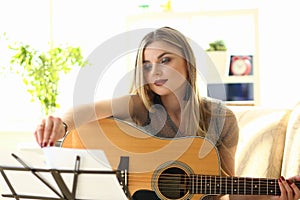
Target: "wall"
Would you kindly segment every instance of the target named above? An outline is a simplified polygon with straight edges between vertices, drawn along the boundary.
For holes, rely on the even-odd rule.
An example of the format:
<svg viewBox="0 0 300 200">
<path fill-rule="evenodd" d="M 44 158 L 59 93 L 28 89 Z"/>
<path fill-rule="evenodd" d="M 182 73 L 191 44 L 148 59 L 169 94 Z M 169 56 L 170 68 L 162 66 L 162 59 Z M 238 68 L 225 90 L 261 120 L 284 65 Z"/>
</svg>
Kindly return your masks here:
<svg viewBox="0 0 300 200">
<path fill-rule="evenodd" d="M 262 105 L 285 106 L 292 106 L 300 100 L 300 94 L 298 91 L 298 86 L 300 85 L 299 72 L 299 68 L 300 66 L 298 62 L 299 52 L 298 48 L 300 44 L 300 38 L 299 40 L 300 31 L 296 24 L 300 16 L 298 9 L 300 7 L 295 3 L 297 2 L 288 0 L 283 3 L 279 3 L 278 1 L 270 1 L 261 5 L 260 24 L 260 63 L 261 85 L 261 95 Z"/>
<path fill-rule="evenodd" d="M 89 0 L 85 1 L 77 0 L 78 1 L 67 0 L 63 1 L 53 0 L 53 15 L 52 28 L 50 24 L 50 1 L 29 0 L 25 1 L 19 0 L 0 2 L 0 34 L 6 32 L 13 41 L 24 41 L 42 49 L 47 49 L 50 38 L 50 30 L 52 30 L 54 40 L 56 44 L 66 43 L 83 46 L 85 56 L 89 55 L 94 49 L 108 39 L 126 30 L 125 16 L 140 12 L 136 7 L 138 1 L 119 1 L 115 0 L 107 1 L 105 5 L 100 1 Z M 300 100 L 300 95 L 297 91 L 300 80 L 298 76 L 297 48 L 300 44 L 298 37 L 300 30 L 296 28 L 296 19 L 300 18 L 295 1 L 288 0 L 283 3 L 271 1 L 243 1 L 243 5 L 237 0 L 224 1 L 218 0 L 209 1 L 205 0 L 201 1 L 191 0 L 185 1 L 173 0 L 173 11 L 187 11 L 219 9 L 230 9 L 259 8 L 260 59 L 261 95 L 261 106 L 286 106 L 290 107 Z M 30 98 L 25 91 L 21 81 L 13 75 L 6 77 L 1 77 L 0 86 L 2 93 L 0 101 L 0 121 L 1 119 L 0 130 L 4 131 L 11 130 L 32 130 L 42 115 L 37 104 L 30 103 Z M 72 106 L 74 85 L 78 71 L 74 71 L 62 79 L 60 100 L 62 110 Z M 111 90 L 108 89 L 94 98 L 101 98 L 111 95 Z M 5 65 L 2 60 L 0 55 L 0 66 Z M 115 72 L 120 72 L 120 67 L 116 67 Z M 106 81 L 105 86 L 112 84 Z M 144 0 L 147 4 L 153 2 Z"/>
</svg>

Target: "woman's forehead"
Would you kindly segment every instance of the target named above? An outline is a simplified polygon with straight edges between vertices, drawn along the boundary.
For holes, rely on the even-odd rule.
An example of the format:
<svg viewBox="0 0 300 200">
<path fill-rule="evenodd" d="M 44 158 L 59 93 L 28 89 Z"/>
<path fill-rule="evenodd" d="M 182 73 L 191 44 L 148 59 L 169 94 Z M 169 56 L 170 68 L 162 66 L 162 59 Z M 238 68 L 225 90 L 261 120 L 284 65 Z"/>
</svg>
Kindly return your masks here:
<svg viewBox="0 0 300 200">
<path fill-rule="evenodd" d="M 167 52 L 175 54 L 182 56 L 181 50 L 177 47 L 176 46 L 164 41 L 155 41 L 150 44 L 144 49 L 144 53 L 147 53 L 147 51 L 154 51 L 163 52 Z"/>
</svg>

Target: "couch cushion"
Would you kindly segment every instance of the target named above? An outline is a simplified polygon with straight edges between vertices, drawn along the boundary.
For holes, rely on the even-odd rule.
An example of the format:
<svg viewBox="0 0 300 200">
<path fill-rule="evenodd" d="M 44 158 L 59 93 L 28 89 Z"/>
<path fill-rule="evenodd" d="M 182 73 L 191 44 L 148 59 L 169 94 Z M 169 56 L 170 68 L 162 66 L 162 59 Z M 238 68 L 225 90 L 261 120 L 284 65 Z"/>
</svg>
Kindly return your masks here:
<svg viewBox="0 0 300 200">
<path fill-rule="evenodd" d="M 281 109 L 257 107 L 249 107 L 241 109 L 231 109 L 235 112 L 240 128 L 239 140 L 236 155 L 236 176 L 260 177 L 275 178 L 280 177 L 285 140 L 285 136 L 289 113 L 289 109 Z"/>
<path fill-rule="evenodd" d="M 285 145 L 284 151 L 284 155 L 282 167 L 282 175 L 286 177 L 289 177 L 300 174 L 300 144 L 299 146 L 300 140 L 300 101 L 294 108 L 291 113 L 287 129 Z"/>
</svg>

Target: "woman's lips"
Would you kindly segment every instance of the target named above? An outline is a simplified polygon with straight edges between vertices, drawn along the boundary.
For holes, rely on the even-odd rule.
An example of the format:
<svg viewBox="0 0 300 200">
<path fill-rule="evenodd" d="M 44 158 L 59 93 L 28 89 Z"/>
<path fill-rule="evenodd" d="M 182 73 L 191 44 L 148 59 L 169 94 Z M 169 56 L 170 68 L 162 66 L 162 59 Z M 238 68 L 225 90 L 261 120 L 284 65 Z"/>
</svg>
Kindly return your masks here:
<svg viewBox="0 0 300 200">
<path fill-rule="evenodd" d="M 164 85 L 167 81 L 169 79 L 158 79 L 160 80 L 155 80 L 154 83 L 156 86 L 160 86 Z"/>
</svg>

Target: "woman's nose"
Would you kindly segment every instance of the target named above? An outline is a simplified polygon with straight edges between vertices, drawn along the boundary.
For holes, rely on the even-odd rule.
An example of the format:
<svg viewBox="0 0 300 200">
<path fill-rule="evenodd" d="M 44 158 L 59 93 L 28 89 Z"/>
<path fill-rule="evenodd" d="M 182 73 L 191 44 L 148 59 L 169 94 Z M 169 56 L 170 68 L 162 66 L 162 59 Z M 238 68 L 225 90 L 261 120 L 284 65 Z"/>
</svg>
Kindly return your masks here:
<svg viewBox="0 0 300 200">
<path fill-rule="evenodd" d="M 151 66 L 153 66 L 152 69 L 152 74 L 155 75 L 161 75 L 162 71 L 161 69 L 161 65 L 157 63 L 155 63 Z"/>
</svg>

